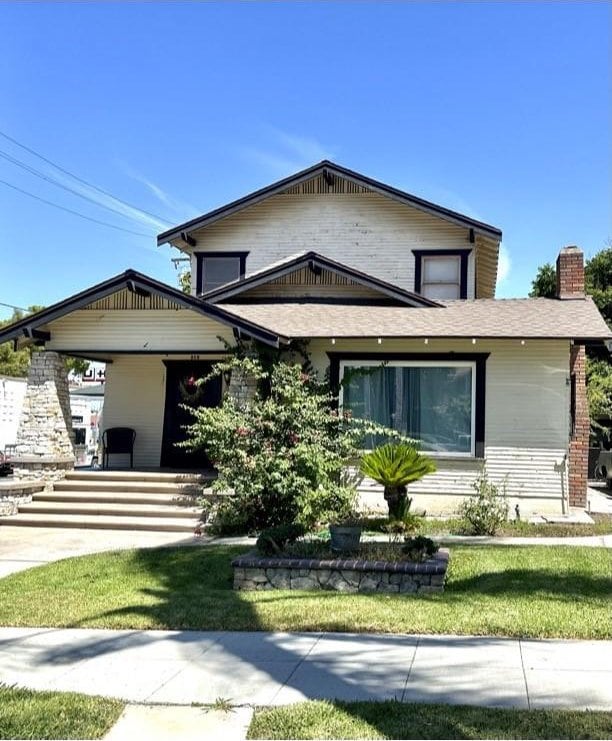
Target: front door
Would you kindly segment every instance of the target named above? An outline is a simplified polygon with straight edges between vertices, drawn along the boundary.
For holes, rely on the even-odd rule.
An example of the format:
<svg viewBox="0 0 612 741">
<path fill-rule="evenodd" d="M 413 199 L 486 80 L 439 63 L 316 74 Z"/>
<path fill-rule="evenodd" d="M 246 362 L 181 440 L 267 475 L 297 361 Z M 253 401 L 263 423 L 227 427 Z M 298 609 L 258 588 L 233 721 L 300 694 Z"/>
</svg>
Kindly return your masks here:
<svg viewBox="0 0 612 741">
<path fill-rule="evenodd" d="M 204 451 L 190 451 L 175 444 L 186 439 L 185 425 L 193 423 L 194 417 L 182 407 L 183 404 L 193 407 L 210 407 L 219 405 L 222 393 L 222 381 L 220 376 L 200 385 L 194 383 L 199 379 L 204 377 L 210 373 L 213 363 L 204 361 L 164 361 L 166 368 L 166 388 L 164 422 L 161 455 L 161 466 L 182 469 L 201 469 L 213 467 Z"/>
</svg>

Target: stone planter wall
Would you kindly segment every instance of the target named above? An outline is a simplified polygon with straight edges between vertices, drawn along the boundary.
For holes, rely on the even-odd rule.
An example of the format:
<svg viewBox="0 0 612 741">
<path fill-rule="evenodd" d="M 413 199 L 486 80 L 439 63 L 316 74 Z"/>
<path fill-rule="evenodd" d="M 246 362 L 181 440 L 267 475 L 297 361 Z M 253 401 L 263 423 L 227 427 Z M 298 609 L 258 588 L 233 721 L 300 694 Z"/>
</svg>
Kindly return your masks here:
<svg viewBox="0 0 612 741">
<path fill-rule="evenodd" d="M 277 558 L 262 558 L 255 554 L 247 554 L 232 560 L 235 590 L 262 590 L 279 589 L 302 590 L 332 590 L 350 593 L 381 593 L 417 594 L 443 592 L 449 557 L 448 550 L 442 549 L 431 559 L 422 563 L 373 561 L 337 559 L 330 560 Z"/>
<path fill-rule="evenodd" d="M 45 488 L 44 482 L 31 482 L 16 480 L 9 480 L 0 482 L 0 516 L 8 516 L 18 514 L 18 505 L 32 502 L 32 494 Z"/>
</svg>

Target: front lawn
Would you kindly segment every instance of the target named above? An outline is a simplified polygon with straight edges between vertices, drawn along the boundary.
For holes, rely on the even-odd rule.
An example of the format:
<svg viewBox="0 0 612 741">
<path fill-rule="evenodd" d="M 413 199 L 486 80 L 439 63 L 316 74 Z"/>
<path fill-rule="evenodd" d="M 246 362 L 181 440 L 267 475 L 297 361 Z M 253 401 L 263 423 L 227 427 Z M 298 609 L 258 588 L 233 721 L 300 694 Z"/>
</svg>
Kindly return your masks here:
<svg viewBox="0 0 612 741">
<path fill-rule="evenodd" d="M 612 551 L 603 548 L 551 547 L 453 546 L 448 581 L 444 594 L 415 596 L 350 594 L 288 591 L 233 592 L 230 559 L 245 548 L 216 546 L 208 547 L 146 549 L 98 554 L 65 560 L 18 573 L 0 580 L 0 625 L 140 629 L 339 631 L 405 633 L 444 633 L 525 637 L 612 638 L 609 616 L 612 568 Z"/>
<path fill-rule="evenodd" d="M 21 688 L 10 687 L 0 684 L 0 739 L 95 739 L 103 737 L 116 721 L 123 709 L 124 704 L 118 701 L 99 697 L 93 697 L 75 693 L 44 691 L 39 692 Z"/>
<path fill-rule="evenodd" d="M 390 701 L 386 702 L 307 702 L 292 706 L 258 710 L 255 714 L 248 733 L 249 739 L 491 739 L 607 739 L 612 735 L 612 713 L 551 710 L 518 710 L 439 705 L 409 704 Z"/>
</svg>

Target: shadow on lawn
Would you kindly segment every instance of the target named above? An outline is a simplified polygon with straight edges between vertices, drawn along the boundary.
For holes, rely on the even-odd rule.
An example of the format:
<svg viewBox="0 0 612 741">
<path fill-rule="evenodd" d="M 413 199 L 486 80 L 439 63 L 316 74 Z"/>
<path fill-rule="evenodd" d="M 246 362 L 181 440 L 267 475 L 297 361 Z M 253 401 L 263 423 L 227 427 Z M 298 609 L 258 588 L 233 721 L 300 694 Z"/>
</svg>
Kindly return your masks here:
<svg viewBox="0 0 612 741">
<path fill-rule="evenodd" d="M 208 663 L 250 690 L 259 704 L 270 704 L 282 692 L 284 700 L 317 699 L 328 694 L 341 700 L 390 699 L 444 703 L 440 689 L 427 673 L 412 665 L 419 640 L 408 635 L 380 636 L 361 633 L 357 638 L 343 634 L 320 637 L 302 633 L 285 636 L 266 634 L 257 639 L 236 631 L 265 631 L 271 629 L 253 597 L 263 594 L 233 592 L 230 559 L 244 548 L 218 546 L 214 547 L 135 550 L 131 556 L 134 571 L 142 574 L 156 585 L 141 591 L 155 598 L 150 604 L 131 604 L 92 616 L 81 625 L 107 617 L 110 628 L 116 616 L 144 617 L 153 628 L 213 631 L 209 636 L 191 632 L 160 636 L 151 632 L 127 631 L 121 634 L 47 649 L 40 663 L 68 664 L 81 659 L 112 655 L 126 649 L 140 649 L 158 641 L 175 642 L 189 669 L 180 670 L 185 694 L 174 700 L 151 698 L 159 701 L 198 702 L 192 672 L 200 678 Z M 577 596 L 601 596 L 610 585 L 603 579 L 533 572 L 523 568 L 453 580 L 444 595 L 409 599 L 416 610 L 421 600 L 451 602 L 477 594 L 512 595 L 546 594 L 573 602 Z M 326 630 L 347 630 L 338 611 L 338 593 L 264 593 L 266 605 L 307 602 L 315 596 L 322 601 L 323 612 L 328 598 L 332 600 L 324 622 Z M 512 705 L 517 699 L 511 688 L 495 687 L 491 694 L 478 676 L 466 676 L 458 689 L 460 701 Z M 386 719 L 359 706 L 346 711 L 365 720 L 381 733 L 386 733 Z M 335 661 L 325 656 L 325 645 L 335 644 Z M 309 618 L 306 611 L 303 630 L 308 630 L 309 619 L 321 622 L 322 612 Z M 388 605 L 402 607 L 404 598 L 388 596 Z M 448 638 L 449 645 L 468 644 L 474 639 Z M 395 654 L 394 662 L 381 661 L 387 651 Z M 439 737 L 438 728 L 429 737 L 424 726 L 422 738 Z M 454 738 L 464 738 L 462 728 L 454 728 Z M 490 647 L 509 639 L 489 638 Z M 368 595 L 358 595 L 367 611 Z M 245 702 L 228 691 L 223 696 Z M 496 736 L 494 724 L 485 735 Z M 431 638 L 444 645 L 444 637 Z M 398 731 L 396 738 L 407 737 Z M 553 735 L 558 737 L 561 727 Z"/>
</svg>

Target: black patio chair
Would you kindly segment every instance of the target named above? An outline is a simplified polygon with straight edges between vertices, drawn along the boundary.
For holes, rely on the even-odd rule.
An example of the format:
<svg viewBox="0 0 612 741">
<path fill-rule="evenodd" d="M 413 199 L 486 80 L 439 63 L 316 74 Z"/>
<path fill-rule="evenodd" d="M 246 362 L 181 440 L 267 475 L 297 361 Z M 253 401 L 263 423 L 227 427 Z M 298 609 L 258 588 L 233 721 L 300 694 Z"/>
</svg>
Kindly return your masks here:
<svg viewBox="0 0 612 741">
<path fill-rule="evenodd" d="M 133 468 L 133 453 L 136 436 L 136 432 L 132 428 L 124 427 L 117 427 L 104 430 L 102 437 L 103 447 L 103 468 L 108 468 L 108 457 L 112 454 L 128 454 L 130 457 L 130 468 Z"/>
</svg>

